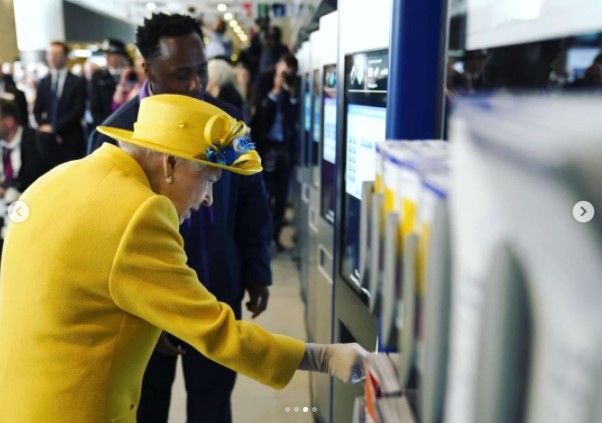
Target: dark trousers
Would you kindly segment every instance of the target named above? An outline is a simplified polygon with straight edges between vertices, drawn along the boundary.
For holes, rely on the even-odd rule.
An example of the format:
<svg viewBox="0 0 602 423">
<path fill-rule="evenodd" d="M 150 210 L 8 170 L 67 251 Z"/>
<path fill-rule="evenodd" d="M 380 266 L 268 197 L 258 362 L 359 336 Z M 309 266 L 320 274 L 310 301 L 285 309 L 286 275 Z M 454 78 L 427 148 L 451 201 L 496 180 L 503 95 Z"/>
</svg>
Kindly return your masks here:
<svg viewBox="0 0 602 423">
<path fill-rule="evenodd" d="M 186 354 L 182 355 L 183 371 L 187 396 L 187 423 L 228 423 L 232 422 L 230 398 L 235 383 L 236 373 L 208 359 L 199 353 L 196 349 L 172 336 L 169 337 L 173 345 L 180 345 L 186 350 Z M 168 419 L 172 385 L 175 376 L 177 357 L 167 356 L 154 351 L 147 367 L 143 380 L 141 400 L 137 414 L 137 423 L 166 423 Z"/>
<path fill-rule="evenodd" d="M 270 142 L 262 155 L 262 163 L 264 170 L 264 178 L 272 211 L 273 220 L 274 236 L 275 241 L 279 242 L 280 233 L 283 225 L 290 183 L 291 167 L 290 151 L 285 143 Z"/>
</svg>

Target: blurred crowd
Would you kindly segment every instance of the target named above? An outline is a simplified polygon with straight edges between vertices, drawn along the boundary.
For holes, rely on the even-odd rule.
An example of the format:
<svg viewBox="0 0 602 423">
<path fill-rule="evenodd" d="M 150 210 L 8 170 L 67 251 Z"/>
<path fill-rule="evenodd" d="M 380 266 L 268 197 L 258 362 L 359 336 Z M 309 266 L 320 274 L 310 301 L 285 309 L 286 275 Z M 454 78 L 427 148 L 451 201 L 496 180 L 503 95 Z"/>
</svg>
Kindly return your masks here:
<svg viewBox="0 0 602 423">
<path fill-rule="evenodd" d="M 94 51 L 83 51 L 77 46 L 73 52 L 67 43 L 60 41 L 49 41 L 45 62 L 25 65 L 18 61 L 2 63 L 0 74 L 0 96 L 3 126 L 0 137 L 4 149 L 18 150 L 20 135 L 25 127 L 34 135 L 35 143 L 44 142 L 44 149 L 31 149 L 36 154 L 45 156 L 34 159 L 26 155 L 17 158 L 12 171 L 7 171 L 11 166 L 5 158 L 0 176 L 1 196 L 10 184 L 18 179 L 20 160 L 31 160 L 42 164 L 36 165 L 36 177 L 60 163 L 82 157 L 92 151 L 88 141 L 94 129 L 125 104 L 138 96 L 148 77 L 148 67 L 136 46 L 128 45 L 117 39 L 108 38 Z M 234 54 L 232 42 L 227 35 L 225 20 L 218 18 L 210 25 L 202 25 L 207 63 L 207 81 L 204 85 L 205 92 L 240 109 L 245 120 L 260 130 L 261 134 L 253 133 L 264 139 L 257 148 L 269 157 L 265 178 L 273 209 L 276 228 L 281 228 L 289 185 L 278 182 L 282 178 L 288 181 L 292 164 L 294 130 L 298 113 L 295 108 L 298 90 L 297 61 L 283 42 L 281 29 L 260 19 L 250 33 L 251 37 L 247 48 Z M 12 202 L 36 178 L 29 176 L 27 184 L 19 184 L 19 190 L 5 204 Z M 282 250 L 278 229 L 274 242 Z M 282 93 L 286 93 L 286 105 L 280 101 Z M 0 216 L 7 212 L 0 203 Z"/>
</svg>

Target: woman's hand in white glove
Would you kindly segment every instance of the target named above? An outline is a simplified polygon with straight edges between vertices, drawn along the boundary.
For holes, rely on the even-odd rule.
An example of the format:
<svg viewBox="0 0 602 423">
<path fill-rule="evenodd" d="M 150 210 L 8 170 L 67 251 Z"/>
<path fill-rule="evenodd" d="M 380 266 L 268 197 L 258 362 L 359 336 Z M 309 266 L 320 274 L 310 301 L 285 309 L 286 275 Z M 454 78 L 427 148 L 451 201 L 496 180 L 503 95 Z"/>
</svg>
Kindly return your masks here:
<svg viewBox="0 0 602 423">
<path fill-rule="evenodd" d="M 369 353 L 357 343 L 341 344 L 315 344 L 307 343 L 305 354 L 299 366 L 300 370 L 314 371 L 327 373 L 338 378 L 347 383 L 356 383 L 364 379 L 364 357 Z"/>
</svg>

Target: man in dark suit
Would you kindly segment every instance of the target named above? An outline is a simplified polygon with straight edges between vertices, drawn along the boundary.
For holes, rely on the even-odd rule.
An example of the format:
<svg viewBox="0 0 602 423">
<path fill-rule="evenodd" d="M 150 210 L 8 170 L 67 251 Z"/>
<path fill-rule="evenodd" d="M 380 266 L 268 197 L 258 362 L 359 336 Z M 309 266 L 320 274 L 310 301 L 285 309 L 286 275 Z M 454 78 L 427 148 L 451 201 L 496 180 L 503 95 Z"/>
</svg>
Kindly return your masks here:
<svg viewBox="0 0 602 423">
<path fill-rule="evenodd" d="M 15 102 L 0 97 L 0 118 L 2 125 L 0 132 L 0 147 L 2 147 L 2 160 L 0 164 L 2 171 L 2 181 L 0 185 L 0 196 L 9 188 L 13 188 L 20 193 L 24 191 L 39 177 L 57 164 L 57 147 L 51 140 L 43 139 L 47 136 L 29 127 L 24 127 L 20 122 L 20 112 Z"/>
<path fill-rule="evenodd" d="M 85 111 L 86 93 L 86 84 L 85 80 L 70 73 L 67 68 L 68 46 L 61 42 L 52 42 L 46 58 L 50 68 L 50 74 L 41 80 L 38 87 L 36 100 L 34 106 L 34 115 L 41 132 L 53 134 L 62 152 L 63 157 L 62 161 L 66 161 L 80 158 L 85 155 L 85 138 L 81 121 Z"/>
<path fill-rule="evenodd" d="M 188 265 L 196 271 L 204 285 L 220 300 L 229 304 L 237 317 L 241 318 L 241 305 L 245 290 L 250 294 L 246 306 L 256 317 L 266 309 L 271 281 L 269 246 L 271 238 L 271 224 L 262 174 L 242 177 L 229 172 L 223 172 L 219 183 L 214 188 L 214 205 L 210 208 L 204 207 L 193 213 L 190 219 L 180 226 L 188 259 Z M 137 45 L 145 61 L 145 70 L 147 78 L 138 97 L 125 104 L 104 122 L 104 125 L 132 130 L 136 120 L 141 98 L 149 95 L 170 93 L 200 98 L 221 108 L 237 119 L 243 119 L 240 111 L 204 93 L 207 82 L 207 65 L 200 26 L 193 18 L 182 15 L 155 14 L 137 29 Z M 188 399 L 187 408 L 187 422 L 226 423 L 231 422 L 230 396 L 235 382 L 235 373 L 207 359 L 182 341 L 170 336 L 162 335 L 145 373 L 138 413 L 138 423 L 167 422 L 171 391 L 178 355 L 184 353 L 182 359 Z M 102 143 L 112 141 L 95 131 L 90 137 L 90 150 L 97 149 Z M 106 213 L 112 213 L 108 204 Z"/>
<path fill-rule="evenodd" d="M 90 85 L 90 109 L 93 119 L 94 128 L 99 125 L 113 112 L 113 98 L 117 84 L 118 84 L 122 73 L 128 64 L 128 56 L 124 43 L 116 39 L 108 39 L 103 42 L 102 47 L 107 64 L 106 68 L 97 71 L 93 74 Z"/>
<path fill-rule="evenodd" d="M 279 237 L 283 225 L 293 160 L 299 111 L 298 106 L 298 83 L 296 75 L 298 66 L 297 59 L 291 53 L 285 53 L 276 64 L 275 69 L 266 71 L 259 75 L 255 88 L 253 104 L 255 112 L 251 123 L 253 137 L 263 161 L 265 179 L 273 214 L 274 240 L 278 251 L 285 251 Z"/>
<path fill-rule="evenodd" d="M 28 106 L 25 94 L 20 90 L 17 87 L 11 75 L 4 74 L 0 67 L 0 96 L 9 95 L 12 101 L 14 101 L 19 113 L 20 124 L 24 126 L 29 126 L 29 113 Z"/>
</svg>

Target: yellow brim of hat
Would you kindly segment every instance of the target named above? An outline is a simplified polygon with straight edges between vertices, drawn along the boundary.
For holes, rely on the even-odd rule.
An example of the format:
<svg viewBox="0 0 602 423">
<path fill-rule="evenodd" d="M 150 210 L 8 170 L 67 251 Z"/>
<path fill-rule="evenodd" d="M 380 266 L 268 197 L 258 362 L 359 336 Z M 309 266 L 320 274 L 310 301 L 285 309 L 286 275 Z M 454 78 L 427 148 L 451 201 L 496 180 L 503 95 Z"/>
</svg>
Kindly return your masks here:
<svg viewBox="0 0 602 423">
<path fill-rule="evenodd" d="M 205 164 L 209 166 L 223 169 L 241 175 L 250 175 L 262 172 L 261 159 L 256 151 L 251 151 L 244 154 L 235 162 L 235 166 L 229 166 L 200 159 L 189 152 L 180 151 L 172 147 L 157 143 L 147 139 L 134 138 L 134 132 L 127 130 L 112 127 L 98 126 L 96 129 L 101 133 L 113 139 L 142 147 L 155 151 L 195 162 Z M 247 158 L 251 160 L 244 160 Z"/>
</svg>

